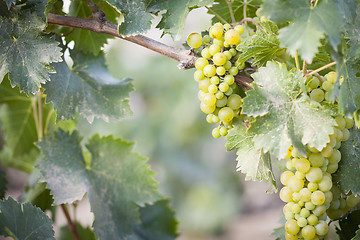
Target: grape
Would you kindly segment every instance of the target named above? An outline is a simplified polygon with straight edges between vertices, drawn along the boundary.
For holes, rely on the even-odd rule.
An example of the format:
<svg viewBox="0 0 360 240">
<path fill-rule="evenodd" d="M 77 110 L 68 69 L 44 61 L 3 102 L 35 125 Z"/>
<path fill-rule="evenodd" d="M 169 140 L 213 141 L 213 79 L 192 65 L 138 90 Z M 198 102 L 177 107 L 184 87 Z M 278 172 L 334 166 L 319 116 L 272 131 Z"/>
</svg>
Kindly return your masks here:
<svg viewBox="0 0 360 240">
<path fill-rule="evenodd" d="M 217 99 L 222 99 L 224 97 L 224 93 L 220 91 L 218 91 L 218 93 L 217 91 L 215 95 Z"/>
<path fill-rule="evenodd" d="M 220 138 L 221 136 L 219 128 L 214 128 L 212 131 L 212 136 L 215 138 Z"/>
<path fill-rule="evenodd" d="M 232 67 L 229 69 L 229 73 L 234 76 L 236 76 L 238 73 L 238 68 L 236 67 Z"/>
<path fill-rule="evenodd" d="M 311 195 L 311 202 L 315 205 L 322 205 L 324 203 L 325 199 L 325 195 L 322 191 L 318 190 L 314 191 Z"/>
<path fill-rule="evenodd" d="M 330 72 L 329 73 L 325 75 L 325 77 L 329 82 L 334 83 L 336 79 L 337 74 L 335 73 L 337 72 L 332 72 L 334 71 Z"/>
<path fill-rule="evenodd" d="M 211 44 L 213 45 L 210 45 L 209 49 L 209 53 L 213 56 L 217 53 L 220 52 L 221 49 L 219 45 L 215 44 Z"/>
<path fill-rule="evenodd" d="M 206 105 L 206 104 L 202 102 L 200 105 L 201 110 L 205 113 L 208 114 L 213 113 L 215 109 L 215 105 L 210 105 L 212 106 Z"/>
<path fill-rule="evenodd" d="M 314 210 L 316 206 L 310 201 L 311 202 L 306 202 L 305 204 L 305 208 L 311 211 L 312 210 Z"/>
<path fill-rule="evenodd" d="M 232 67 L 232 63 L 229 61 L 227 61 L 224 65 L 225 69 L 228 70 Z"/>
<path fill-rule="evenodd" d="M 194 78 L 196 81 L 200 81 L 204 79 L 205 77 L 202 70 L 198 70 L 194 72 Z"/>
<path fill-rule="evenodd" d="M 307 221 L 305 217 L 299 217 L 299 219 L 297 221 L 298 226 L 301 227 L 305 227 L 307 225 Z"/>
<path fill-rule="evenodd" d="M 345 126 L 347 129 L 351 129 L 354 125 L 354 120 L 350 118 L 345 117 L 345 122 L 346 122 Z"/>
<path fill-rule="evenodd" d="M 225 75 L 224 79 L 224 83 L 225 81 L 228 85 L 232 85 L 234 82 L 235 81 L 234 76 L 230 75 Z"/>
<path fill-rule="evenodd" d="M 323 90 L 316 88 L 318 89 L 313 89 L 310 94 L 310 98 L 314 101 L 319 102 L 319 103 L 323 101 L 324 99 L 324 94 Z"/>
<path fill-rule="evenodd" d="M 337 128 L 341 130 L 345 128 L 346 123 L 344 118 L 340 115 L 339 114 L 336 118 L 335 116 L 335 120 L 337 124 L 336 128 Z"/>
<path fill-rule="evenodd" d="M 317 224 L 318 222 L 318 217 L 313 214 L 312 214 L 307 218 L 308 224 L 313 226 Z"/>
<path fill-rule="evenodd" d="M 226 136 L 228 133 L 228 129 L 225 127 L 223 126 L 220 128 L 220 132 L 221 136 Z"/>
<path fill-rule="evenodd" d="M 226 69 L 222 66 L 220 66 L 216 68 L 216 74 L 220 76 L 224 75 L 226 73 Z"/>
<path fill-rule="evenodd" d="M 218 123 L 220 120 L 218 116 L 214 115 L 212 117 L 212 122 L 214 123 Z"/>
<path fill-rule="evenodd" d="M 231 25 L 227 23 L 223 25 L 223 26 L 226 31 L 229 30 L 230 26 L 231 28 Z"/>
<path fill-rule="evenodd" d="M 225 92 L 229 89 L 229 85 L 225 82 L 223 82 L 219 84 L 219 90 L 223 92 Z"/>
<path fill-rule="evenodd" d="M 327 145 L 321 152 L 321 155 L 327 158 L 331 156 L 333 152 L 333 148 L 331 146 Z"/>
<path fill-rule="evenodd" d="M 301 200 L 305 202 L 307 202 L 311 200 L 311 192 L 308 188 L 305 188 L 301 189 L 299 193 L 300 193 Z"/>
<path fill-rule="evenodd" d="M 205 35 L 203 38 L 203 42 L 206 43 L 210 43 L 211 39 L 212 38 L 208 35 Z"/>
<path fill-rule="evenodd" d="M 315 227 L 311 226 L 312 225 L 308 225 L 306 226 L 303 228 L 302 228 L 301 232 L 302 236 L 306 239 L 312 239 L 314 238 L 316 234 L 316 230 Z"/>
<path fill-rule="evenodd" d="M 308 209 L 304 208 L 302 210 L 301 208 L 300 215 L 305 218 L 306 218 L 310 216 L 310 211 Z"/>
<path fill-rule="evenodd" d="M 327 205 L 329 205 L 333 199 L 333 195 L 331 191 L 327 191 L 326 193 L 325 191 L 325 200 L 324 204 Z M 332 186 L 332 183 L 331 184 Z"/>
<path fill-rule="evenodd" d="M 200 47 L 202 44 L 202 38 L 200 34 L 198 33 L 192 33 L 188 36 L 187 41 L 188 45 L 192 48 L 196 49 Z"/>
<path fill-rule="evenodd" d="M 195 62 L 195 68 L 198 70 L 203 70 L 204 67 L 209 64 L 208 60 L 205 58 L 198 58 Z"/>
<path fill-rule="evenodd" d="M 225 95 L 224 97 L 220 99 L 216 102 L 216 106 L 218 107 L 222 107 L 226 106 L 227 102 L 227 98 Z"/>
<path fill-rule="evenodd" d="M 323 192 L 325 192 L 329 191 L 332 187 L 332 179 L 328 177 L 324 176 L 320 182 L 318 183 L 319 189 L 320 190 Z"/>
<path fill-rule="evenodd" d="M 207 93 L 208 91 L 208 89 L 211 84 L 210 80 L 209 78 L 205 78 L 204 80 L 199 81 L 199 89 L 204 92 Z"/>
<path fill-rule="evenodd" d="M 203 99 L 203 102 L 207 105 L 211 106 L 216 104 L 217 99 L 216 98 L 213 94 L 209 93 L 206 93 Z"/>
<path fill-rule="evenodd" d="M 331 174 L 336 172 L 338 168 L 338 164 L 336 163 L 332 163 L 334 164 L 329 164 L 327 167 L 327 172 Z"/>
<path fill-rule="evenodd" d="M 231 45 L 235 45 L 239 43 L 240 41 L 240 35 L 236 30 L 232 29 L 231 29 L 227 31 L 226 30 L 225 36 L 224 38 L 227 43 Z"/>
<path fill-rule="evenodd" d="M 293 176 L 294 176 L 294 173 L 290 171 L 286 171 L 282 173 L 280 177 L 280 180 L 283 185 L 287 186 L 288 179 Z"/>
<path fill-rule="evenodd" d="M 342 138 L 343 140 L 343 135 L 342 131 L 337 128 L 334 128 L 335 134 L 335 135 L 337 142 L 341 142 Z"/>
<path fill-rule="evenodd" d="M 312 182 L 308 183 L 308 186 L 307 186 L 310 191 L 313 192 L 318 189 L 318 184 L 314 182 Z"/>
<path fill-rule="evenodd" d="M 326 212 L 326 207 L 323 205 L 318 205 L 320 206 L 316 206 L 316 208 L 312 211 L 314 215 L 316 215 L 318 217 L 322 215 Z"/>
<path fill-rule="evenodd" d="M 310 169 L 310 163 L 307 159 L 303 158 L 299 158 L 301 159 L 297 159 L 297 161 L 295 163 L 295 167 L 297 170 L 298 171 L 302 173 L 307 173 Z"/>
<path fill-rule="evenodd" d="M 232 55 L 233 56 L 235 56 L 237 53 L 236 49 L 232 48 L 230 48 L 229 51 Z"/>
<path fill-rule="evenodd" d="M 208 92 L 211 93 L 216 94 L 218 92 L 218 88 L 215 84 L 211 84 L 208 88 Z"/>
<path fill-rule="evenodd" d="M 213 44 L 215 44 L 219 46 L 219 47 L 223 47 L 224 45 L 224 39 L 222 38 L 218 38 L 220 39 L 213 39 Z"/>
<path fill-rule="evenodd" d="M 356 197 L 355 195 L 351 195 L 346 199 L 346 203 L 349 208 L 353 208 L 357 206 L 360 202 L 360 201 L 359 197 Z"/>
<path fill-rule="evenodd" d="M 328 92 L 332 89 L 333 85 L 330 81 L 324 81 L 322 84 L 323 91 L 324 90 Z"/>
<path fill-rule="evenodd" d="M 213 59 L 212 59 L 215 65 L 219 66 L 223 65 L 227 62 L 227 58 L 225 54 L 218 52 L 213 56 Z"/>
<path fill-rule="evenodd" d="M 215 115 L 211 114 L 208 114 L 206 117 L 206 121 L 209 123 L 213 123 L 213 119 L 212 121 L 213 118 L 211 118 Z"/>
<path fill-rule="evenodd" d="M 210 78 L 210 82 L 215 85 L 219 84 L 220 80 L 218 76 L 214 76 Z"/>
<path fill-rule="evenodd" d="M 315 226 L 316 230 L 316 234 L 320 235 L 321 236 L 326 235 L 328 231 L 328 224 L 324 221 L 319 221 L 319 223 Z"/>
<path fill-rule="evenodd" d="M 203 70 L 203 72 L 205 76 L 211 78 L 209 77 L 213 77 L 216 73 L 216 67 L 213 65 L 206 65 Z"/>
<path fill-rule="evenodd" d="M 292 197 L 293 202 L 294 202 L 298 203 L 300 200 L 300 194 L 297 192 L 293 192 Z"/>
<path fill-rule="evenodd" d="M 230 96 L 233 92 L 233 90 L 230 86 L 229 88 L 225 93 L 225 95 Z"/>
<path fill-rule="evenodd" d="M 341 130 L 343 135 L 342 140 L 343 141 L 347 141 L 349 139 L 350 135 L 350 133 L 348 129 L 345 128 Z"/>
<path fill-rule="evenodd" d="M 209 48 L 205 47 L 207 48 L 205 48 L 201 51 L 201 55 L 202 57 L 208 59 L 209 57 L 210 59 L 212 55 L 210 53 Z"/>
<path fill-rule="evenodd" d="M 223 27 L 221 23 L 217 23 L 215 24 L 210 28 L 209 33 L 210 37 L 216 39 L 218 39 L 222 37 L 223 33 Z"/>
<path fill-rule="evenodd" d="M 286 162 L 286 167 L 288 170 L 292 170 L 296 168 L 295 167 L 291 160 Z"/>
<path fill-rule="evenodd" d="M 320 181 L 323 176 L 323 174 L 320 168 L 314 167 L 315 168 L 311 168 L 309 172 L 306 175 L 306 179 L 310 182 L 316 182 Z"/>
<path fill-rule="evenodd" d="M 308 158 L 310 162 L 313 167 L 319 167 L 323 166 L 325 162 L 325 158 L 319 153 L 311 153 Z"/>
<path fill-rule="evenodd" d="M 333 200 L 330 205 L 330 208 L 336 210 L 337 208 L 338 210 L 340 206 L 340 202 L 339 199 L 335 199 L 337 200 Z"/>
<path fill-rule="evenodd" d="M 313 77 L 309 82 L 309 87 L 313 89 L 317 88 L 319 86 L 319 82 L 320 83 L 318 78 Z"/>
<path fill-rule="evenodd" d="M 201 102 L 202 101 L 204 96 L 205 96 L 205 92 L 204 92 L 200 90 L 199 90 L 198 94 L 198 98 Z"/>
<path fill-rule="evenodd" d="M 292 205 L 291 210 L 292 212 L 296 214 L 300 213 L 301 209 L 300 205 L 295 203 L 295 204 Z"/>
<path fill-rule="evenodd" d="M 286 232 L 285 235 L 285 239 L 288 240 L 298 240 L 298 236 L 296 235 L 291 235 L 290 233 Z"/>
<path fill-rule="evenodd" d="M 302 189 L 304 185 L 304 181 L 302 180 L 297 178 L 296 176 L 293 176 L 288 179 L 288 185 L 292 191 L 297 192 L 301 190 Z"/>
<path fill-rule="evenodd" d="M 240 35 L 244 33 L 244 27 L 242 25 L 238 25 L 236 26 L 235 26 L 234 30 L 238 32 L 239 36 Z"/>
<path fill-rule="evenodd" d="M 228 107 L 224 107 L 220 109 L 218 115 L 220 119 L 221 120 L 225 122 L 229 122 L 233 119 L 234 115 L 234 113 L 232 109 Z"/>
<path fill-rule="evenodd" d="M 235 94 L 233 94 L 228 97 L 227 104 L 230 108 L 234 110 L 239 109 L 242 105 L 242 99 L 239 95 Z"/>
<path fill-rule="evenodd" d="M 285 229 L 289 234 L 296 235 L 300 230 L 300 228 L 297 223 L 296 220 L 292 219 L 291 219 L 287 221 L 285 225 Z"/>
</svg>

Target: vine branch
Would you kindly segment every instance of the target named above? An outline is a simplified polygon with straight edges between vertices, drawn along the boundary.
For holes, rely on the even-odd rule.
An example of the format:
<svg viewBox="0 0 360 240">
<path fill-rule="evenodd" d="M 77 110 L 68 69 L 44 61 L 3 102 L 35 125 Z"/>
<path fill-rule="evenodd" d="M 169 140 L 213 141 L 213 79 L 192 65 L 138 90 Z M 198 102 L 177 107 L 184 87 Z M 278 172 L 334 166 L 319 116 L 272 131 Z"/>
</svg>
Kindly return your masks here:
<svg viewBox="0 0 360 240">
<path fill-rule="evenodd" d="M 65 205 L 63 204 L 60 205 L 63 212 L 66 218 L 68 225 L 69 229 L 76 240 L 81 240 L 81 238 L 80 238 L 76 229 L 76 227 L 72 221 L 70 217 L 69 213 Z"/>
<path fill-rule="evenodd" d="M 333 62 L 332 62 L 317 69 L 312 71 L 305 76 L 306 77 L 308 77 L 321 71 L 338 63 L 335 61 Z"/>
<path fill-rule="evenodd" d="M 49 13 L 47 20 L 48 24 L 67 27 L 78 28 L 84 29 L 99 33 L 103 33 L 111 35 L 134 43 L 173 59 L 181 63 L 177 66 L 181 69 L 186 69 L 193 68 L 196 60 L 197 56 L 188 51 L 175 48 L 164 44 L 147 37 L 140 35 L 125 37 L 118 33 L 117 25 L 114 24 L 104 18 L 102 19 L 86 19 L 68 16 L 57 15 Z"/>
<path fill-rule="evenodd" d="M 245 22 L 251 22 L 258 27 L 262 29 L 263 29 L 262 26 L 259 25 L 255 20 L 251 18 L 246 17 L 240 21 L 239 24 L 241 25 Z"/>
</svg>

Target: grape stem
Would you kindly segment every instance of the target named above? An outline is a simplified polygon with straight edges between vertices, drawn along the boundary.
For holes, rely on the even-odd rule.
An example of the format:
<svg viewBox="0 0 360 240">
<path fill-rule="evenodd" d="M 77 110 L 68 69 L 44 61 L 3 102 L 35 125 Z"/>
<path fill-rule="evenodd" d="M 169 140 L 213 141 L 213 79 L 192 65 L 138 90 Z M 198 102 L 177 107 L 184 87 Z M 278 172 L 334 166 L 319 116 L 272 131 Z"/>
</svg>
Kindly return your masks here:
<svg viewBox="0 0 360 240">
<path fill-rule="evenodd" d="M 295 50 L 295 55 L 294 53 L 295 57 L 294 55 L 295 61 L 295 62 L 297 70 L 300 70 L 299 59 L 297 50 Z"/>
<path fill-rule="evenodd" d="M 337 62 L 335 61 L 333 62 L 332 62 L 319 68 L 315 70 L 311 70 L 307 71 L 310 72 L 306 75 L 304 76 L 307 77 L 308 77 L 325 69 L 332 66 L 337 64 Z"/>
<path fill-rule="evenodd" d="M 76 28 L 84 29 L 99 33 L 103 33 L 111 35 L 134 43 L 171 58 L 181 63 L 177 66 L 181 69 L 187 69 L 195 67 L 195 62 L 198 57 L 191 52 L 184 50 L 178 49 L 164 44 L 147 37 L 140 35 L 125 37 L 118 33 L 117 25 L 113 24 L 104 17 L 101 17 L 90 19 L 79 18 L 75 17 L 58 15 L 49 13 L 47 17 L 47 23 L 53 25 Z"/>
<path fill-rule="evenodd" d="M 303 76 L 305 76 L 307 72 L 307 64 L 305 60 L 303 62 Z"/>
<path fill-rule="evenodd" d="M 236 22 L 236 18 L 235 20 L 234 14 L 232 8 L 231 0 L 228 0 L 226 1 L 228 6 L 232 22 L 234 25 Z"/>
<path fill-rule="evenodd" d="M 247 17 L 246 17 L 240 21 L 239 24 L 241 25 L 245 22 L 251 22 L 258 27 L 262 29 L 262 25 L 261 27 L 254 19 Z"/>
<path fill-rule="evenodd" d="M 68 210 L 64 204 L 62 204 L 60 205 L 63 212 L 67 221 L 69 229 L 76 240 L 81 240 L 80 236 L 79 236 L 75 226 L 70 217 Z"/>
</svg>

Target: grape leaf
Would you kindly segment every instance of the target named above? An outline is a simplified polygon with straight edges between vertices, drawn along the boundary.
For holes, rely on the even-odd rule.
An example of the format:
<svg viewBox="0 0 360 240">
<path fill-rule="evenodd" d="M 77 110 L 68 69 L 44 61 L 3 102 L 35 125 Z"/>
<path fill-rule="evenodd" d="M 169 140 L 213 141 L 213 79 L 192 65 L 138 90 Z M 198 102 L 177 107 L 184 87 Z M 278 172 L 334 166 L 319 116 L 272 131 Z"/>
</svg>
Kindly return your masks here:
<svg viewBox="0 0 360 240">
<path fill-rule="evenodd" d="M 5 144 L 0 153 L 0 157 L 4 165 L 20 169 L 27 172 L 31 172 L 39 151 L 33 144 L 38 139 L 32 106 L 32 98 L 27 97 L 25 93 L 20 93 L 19 88 L 18 87 L 12 88 L 7 74 L 0 86 L 0 120 L 5 135 L 4 138 Z"/>
<path fill-rule="evenodd" d="M 98 33 L 83 29 L 79 29 L 72 30 L 72 32 L 65 37 L 67 42 L 75 41 L 75 48 L 86 53 L 90 53 L 97 56 L 100 52 L 102 47 L 106 44 L 108 39 L 113 38 L 112 36 L 105 34 Z M 69 11 L 69 15 L 78 17 L 83 18 L 88 18 L 92 16 L 92 13 L 88 5 L 86 0 L 72 0 L 70 6 Z M 98 4 L 99 9 L 105 13 L 108 20 L 114 22 L 119 15 L 117 11 L 105 1 L 94 1 L 94 3 Z"/>
<path fill-rule="evenodd" d="M 352 212 L 339 220 L 339 223 L 340 229 L 337 228 L 337 233 L 340 237 L 341 240 L 353 239 L 352 238 L 356 236 L 356 232 L 359 228 L 360 222 L 360 210 L 356 210 Z"/>
<path fill-rule="evenodd" d="M 76 110 L 91 123 L 95 117 L 100 118 L 106 121 L 113 120 L 119 120 L 132 114 L 127 99 L 129 93 L 133 88 L 129 78 L 117 79 L 111 76 L 108 70 L 105 66 L 105 60 L 103 54 L 99 54 L 96 58 L 90 55 L 85 55 L 78 52 L 72 51 L 71 55 L 74 61 L 74 66 L 70 70 L 65 62 L 57 63 L 53 64 L 57 74 L 51 74 L 52 81 L 48 82 L 44 85 L 47 101 L 53 103 L 54 107 L 57 111 L 57 120 L 71 118 L 76 116 Z"/>
<path fill-rule="evenodd" d="M 248 17 L 252 18 L 256 16 L 256 10 L 259 8 L 263 1 L 261 0 L 250 0 L 245 1 L 231 1 L 231 5 L 234 15 L 235 19 L 238 23 L 240 21 L 244 18 L 243 12 L 244 14 L 244 7 L 246 4 L 246 17 Z M 230 23 L 232 22 L 228 4 L 228 0 L 215 0 L 208 13 L 212 15 L 215 13 L 220 16 L 226 21 Z M 212 18 L 212 23 L 221 22 L 221 18 L 220 20 L 216 15 Z"/>
<path fill-rule="evenodd" d="M 355 236 L 350 240 L 360 240 L 360 229 L 360 225 L 358 226 L 359 228 L 357 231 L 356 229 Z"/>
<path fill-rule="evenodd" d="M 0 200 L 0 235 L 5 236 L 10 236 L 18 240 L 47 240 L 54 239 L 54 232 L 52 227 L 52 223 L 48 216 L 38 208 L 31 205 L 31 203 L 20 204 L 10 197 L 6 200 Z"/>
<path fill-rule="evenodd" d="M 358 173 L 360 170 L 360 163 L 359 159 L 360 155 L 360 133 L 358 129 L 354 128 L 350 130 L 350 137 L 347 141 L 343 142 L 340 148 L 341 156 L 341 160 L 339 163 L 339 167 L 333 176 L 333 180 L 338 183 L 343 190 L 347 192 L 351 190 L 355 194 L 360 194 L 360 187 L 359 185 L 360 177 Z"/>
<path fill-rule="evenodd" d="M 292 145 L 304 154 L 306 153 L 304 145 L 307 144 L 320 150 L 329 142 L 329 135 L 333 133 L 333 127 L 336 123 L 329 113 L 309 99 L 307 95 L 301 95 L 301 87 L 305 82 L 301 72 L 296 70 L 288 71 L 285 65 L 273 62 L 268 62 L 266 67 L 259 68 L 258 72 L 252 74 L 255 84 L 253 84 L 254 90 L 248 91 L 244 101 L 242 113 L 256 118 L 255 122 L 251 123 L 248 133 L 255 134 L 254 139 L 255 147 L 259 148 L 263 148 L 265 152 L 269 151 L 279 159 L 284 157 L 287 153 L 288 148 Z"/>
<path fill-rule="evenodd" d="M 108 0 L 108 2 L 116 7 L 120 11 L 124 18 L 124 21 L 120 23 L 119 28 L 119 34 L 126 36 L 139 34 L 147 32 L 151 26 L 151 22 L 153 18 L 150 13 L 146 11 L 148 4 L 152 1 L 138 0 L 129 1 L 127 0 Z"/>
<path fill-rule="evenodd" d="M 320 2 L 316 7 L 312 7 L 310 1 L 306 0 L 291 0 L 287 1 L 279 0 L 265 0 L 262 8 L 265 15 L 275 22 L 291 22 L 289 26 L 282 28 L 279 32 L 279 36 L 281 43 L 280 47 L 287 47 L 293 56 L 298 49 L 299 54 L 310 64 L 318 51 L 318 47 L 321 45 L 320 40 L 326 34 L 330 43 L 334 49 L 337 49 L 337 45 L 341 42 L 341 38 L 345 23 L 345 20 L 341 13 L 335 0 L 325 0 Z"/>
<path fill-rule="evenodd" d="M 49 35 L 44 35 L 42 31 L 46 24 L 34 13 L 32 13 L 18 19 L 12 19 L 12 20 L 0 18 L 0 44 L 2 47 L 2 51 L 0 54 L 0 79 L 2 79 L 8 72 L 13 86 L 17 85 L 28 94 L 37 92 L 41 83 L 44 83 L 49 80 L 47 63 L 61 61 L 61 50 L 58 46 L 58 42 L 50 38 Z"/>
<path fill-rule="evenodd" d="M 271 236 L 275 237 L 276 239 L 277 240 L 286 240 L 285 237 L 286 230 L 285 232 L 285 227 L 283 224 L 283 226 L 276 228 L 275 228 L 271 234 Z"/>
<path fill-rule="evenodd" d="M 147 11 L 157 13 L 162 10 L 166 9 L 166 13 L 162 14 L 162 18 L 157 27 L 162 30 L 164 34 L 169 33 L 173 38 L 178 39 L 180 38 L 183 32 L 186 18 L 189 13 L 192 9 L 197 8 L 211 4 L 214 0 L 158 0 L 156 1 L 151 1 L 148 7 L 147 6 Z"/>
<path fill-rule="evenodd" d="M 5 1 L 4 0 L 0 0 L 0 17 L 8 17 L 10 16 L 10 12 Z"/>
<path fill-rule="evenodd" d="M 6 191 L 7 187 L 7 182 L 5 170 L 4 172 L 2 168 L 0 168 L 0 199 L 3 199 L 5 196 Z"/>
<path fill-rule="evenodd" d="M 177 235 L 176 228 L 177 222 L 174 216 L 174 212 L 169 206 L 169 199 L 163 199 L 158 201 L 151 205 L 147 203 L 144 207 L 140 208 L 140 212 L 141 224 L 135 225 L 134 235 L 128 238 L 127 240 L 144 240 L 149 239 L 164 240 L 168 240 L 175 239 Z"/>
<path fill-rule="evenodd" d="M 279 47 L 280 42 L 277 37 L 278 29 L 275 23 L 267 20 L 265 21 L 261 21 L 260 24 L 261 27 L 257 27 L 256 34 L 249 38 L 246 38 L 242 43 L 238 45 L 237 50 L 242 52 L 239 57 L 236 63 L 241 65 L 247 60 L 252 57 L 254 58 L 251 65 L 260 67 L 265 65 L 267 61 L 271 60 L 275 57 L 277 53 L 281 52 L 283 50 Z"/>
<path fill-rule="evenodd" d="M 249 134 L 246 132 L 247 128 L 243 122 L 237 121 L 234 126 L 229 132 L 226 138 L 227 139 L 226 146 L 227 150 L 229 151 L 237 149 L 237 159 L 238 163 L 236 167 L 237 171 L 241 171 L 242 173 L 246 174 L 245 181 L 249 180 L 258 181 L 266 180 L 270 188 L 267 192 L 276 192 L 277 188 L 276 185 L 276 181 L 272 171 L 271 161 L 269 153 L 264 153 L 261 148 L 255 147 L 253 141 L 254 135 Z"/>
<path fill-rule="evenodd" d="M 120 139 L 114 139 L 110 136 L 101 138 L 97 135 L 91 138 L 86 146 L 90 153 L 91 160 L 83 157 L 83 153 L 80 144 L 81 139 L 75 130 L 71 135 L 59 129 L 56 133 L 50 134 L 37 144 L 42 151 L 43 157 L 39 164 L 39 166 L 50 189 L 55 199 L 54 204 L 70 203 L 76 200 L 80 200 L 87 191 L 95 221 L 93 224 L 97 237 L 101 239 L 123 239 L 132 232 L 134 225 L 140 223 L 140 216 L 138 204 L 141 205 L 155 201 L 159 198 L 156 186 L 157 183 L 153 180 L 153 173 L 146 164 L 146 159 L 136 153 L 132 152 L 134 143 L 129 143 Z"/>
<path fill-rule="evenodd" d="M 77 232 L 79 235 L 80 239 L 93 240 L 97 240 L 93 230 L 88 227 L 83 227 L 80 223 L 76 222 L 75 225 Z M 66 225 L 60 228 L 59 238 L 58 236 L 57 240 L 76 240 L 73 235 L 69 229 L 70 228 Z"/>
</svg>

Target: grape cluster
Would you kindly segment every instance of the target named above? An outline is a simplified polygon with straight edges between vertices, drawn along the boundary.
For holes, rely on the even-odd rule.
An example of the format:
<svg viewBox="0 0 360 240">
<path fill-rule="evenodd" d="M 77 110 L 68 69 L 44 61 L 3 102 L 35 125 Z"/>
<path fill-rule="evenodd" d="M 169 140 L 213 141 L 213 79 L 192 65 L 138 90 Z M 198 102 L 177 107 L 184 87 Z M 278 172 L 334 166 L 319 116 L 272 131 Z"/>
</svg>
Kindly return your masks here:
<svg viewBox="0 0 360 240">
<path fill-rule="evenodd" d="M 304 157 L 297 149 L 289 148 L 287 157 L 286 167 L 288 171 L 282 172 L 280 180 L 284 186 L 280 192 L 280 196 L 281 200 L 287 203 L 283 209 L 286 220 L 285 228 L 286 232 L 285 237 L 287 240 L 298 239 L 323 239 L 328 231 L 328 225 L 326 221 L 328 216 L 333 219 L 338 218 L 350 209 L 356 206 L 360 202 L 359 198 L 351 194 L 348 196 L 341 192 L 337 186 L 333 185 L 331 174 L 335 173 L 338 168 L 338 164 L 341 159 L 341 154 L 339 150 L 341 143 L 349 138 L 349 129 L 353 127 L 354 123 L 352 119 L 343 117 L 340 115 L 334 117 L 337 125 L 333 129 L 333 134 L 330 135 L 330 141 L 323 149 L 319 150 L 313 147 L 307 146 L 307 151 Z M 328 93 L 332 88 L 336 78 L 336 72 L 329 72 L 324 78 L 310 78 L 307 82 L 309 96 L 313 100 L 320 103 L 328 99 Z"/>
<path fill-rule="evenodd" d="M 238 93 L 238 87 L 235 81 L 235 77 L 244 66 L 235 66 L 238 52 L 235 47 L 242 41 L 240 36 L 244 31 L 243 26 L 239 25 L 232 28 L 230 24 L 215 23 L 209 30 L 209 35 L 202 36 L 196 32 L 189 35 L 187 41 L 188 45 L 194 49 L 199 49 L 201 46 L 201 57 L 196 60 L 195 65 L 196 70 L 194 74 L 194 79 L 198 82 L 199 88 L 198 98 L 201 102 L 200 107 L 203 112 L 207 114 L 206 121 L 210 123 L 215 123 L 219 125 L 213 129 L 212 134 L 215 139 L 227 135 L 228 131 L 232 126 L 232 120 L 240 115 L 242 103 L 242 98 Z"/>
</svg>

